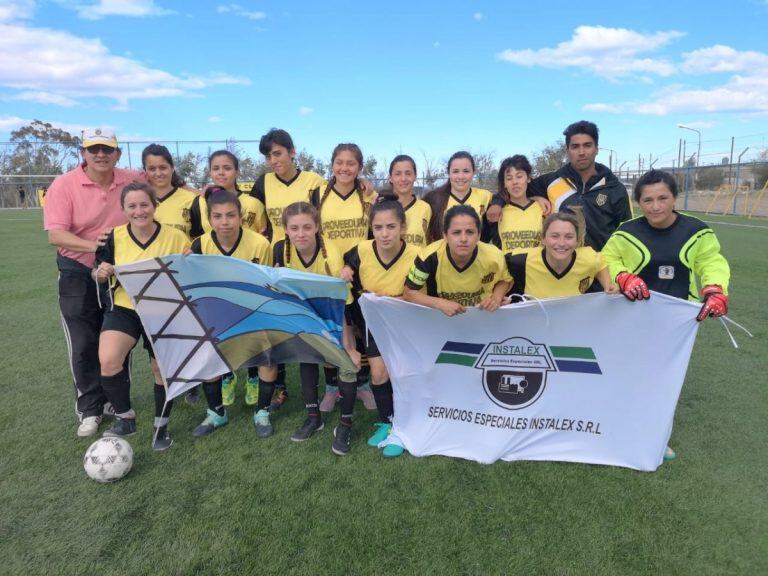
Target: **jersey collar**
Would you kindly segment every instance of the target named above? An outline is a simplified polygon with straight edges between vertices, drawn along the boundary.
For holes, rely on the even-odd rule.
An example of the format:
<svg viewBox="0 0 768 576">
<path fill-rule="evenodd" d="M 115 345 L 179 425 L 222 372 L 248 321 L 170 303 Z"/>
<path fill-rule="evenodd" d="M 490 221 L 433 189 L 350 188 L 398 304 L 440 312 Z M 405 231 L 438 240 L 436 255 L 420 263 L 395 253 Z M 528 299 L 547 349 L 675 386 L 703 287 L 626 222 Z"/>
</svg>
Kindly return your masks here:
<svg viewBox="0 0 768 576">
<path fill-rule="evenodd" d="M 479 249 L 479 246 L 476 246 L 468 262 L 464 267 L 460 267 L 456 264 L 451 255 L 450 249 L 446 241 L 445 249 L 447 257 L 449 261 L 453 267 L 457 272 L 462 273 L 471 267 L 477 257 Z"/>
<path fill-rule="evenodd" d="M 275 175 L 276 179 L 285 186 L 288 187 L 296 181 L 301 173 L 301 169 L 297 169 L 297 171 L 293 178 L 287 181 L 282 179 L 276 174 Z"/>
<path fill-rule="evenodd" d="M 552 276 L 559 280 L 566 276 L 570 272 L 574 265 L 576 260 L 577 255 L 575 249 L 572 255 L 571 261 L 562 273 L 558 273 L 552 268 L 550 266 L 546 258 L 546 249 L 542 247 L 541 257 L 545 266 Z"/>
<path fill-rule="evenodd" d="M 161 228 L 161 224 L 155 220 L 154 222 L 157 226 L 155 231 L 146 243 L 141 243 L 136 237 L 133 233 L 130 223 L 126 225 L 129 236 L 135 244 L 143 250 L 147 249 L 154 241 L 160 233 Z"/>
<path fill-rule="evenodd" d="M 472 194 L 473 190 L 474 189 L 470 187 L 470 188 L 464 199 L 460 199 L 456 196 L 454 195 L 452 189 L 450 192 L 450 196 L 458 203 L 462 205 L 466 204 L 466 203 L 470 198 Z"/>
<path fill-rule="evenodd" d="M 406 248 L 406 243 L 401 240 L 401 245 L 400 249 L 394 258 L 390 262 L 385 264 L 381 258 L 377 246 L 375 239 L 372 243 L 374 253 L 378 262 L 384 270 L 389 270 L 400 258 L 404 252 Z"/>
<path fill-rule="evenodd" d="M 313 265 L 316 260 L 321 249 L 321 239 L 318 234 L 316 238 L 316 248 L 314 254 L 308 262 L 305 262 L 301 256 L 297 248 L 294 245 L 293 247 L 296 251 L 297 257 L 302 264 L 305 269 L 309 268 Z"/>
<path fill-rule="evenodd" d="M 162 203 L 169 199 L 178 189 L 178 187 L 173 187 L 165 196 L 161 198 L 157 198 L 158 203 Z"/>
<path fill-rule="evenodd" d="M 233 245 L 231 250 L 227 251 L 223 248 L 218 239 L 215 231 L 211 230 L 211 236 L 213 241 L 217 248 L 223 255 L 227 256 L 231 256 L 237 249 L 242 239 L 243 233 L 243 229 L 241 225 L 237 239 Z"/>
</svg>

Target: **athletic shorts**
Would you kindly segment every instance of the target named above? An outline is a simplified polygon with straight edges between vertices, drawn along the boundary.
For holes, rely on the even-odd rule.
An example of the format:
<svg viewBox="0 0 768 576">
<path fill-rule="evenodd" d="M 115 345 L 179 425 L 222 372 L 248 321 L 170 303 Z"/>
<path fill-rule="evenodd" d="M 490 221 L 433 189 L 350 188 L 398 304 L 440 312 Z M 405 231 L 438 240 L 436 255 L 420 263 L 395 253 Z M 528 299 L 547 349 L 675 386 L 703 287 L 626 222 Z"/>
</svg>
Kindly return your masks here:
<svg viewBox="0 0 768 576">
<path fill-rule="evenodd" d="M 367 331 L 367 340 L 365 348 L 365 352 L 367 357 L 380 357 L 381 354 L 377 346 L 373 336 L 370 331 Z"/>
<path fill-rule="evenodd" d="M 137 340 L 143 339 L 143 345 L 149 354 L 151 358 L 155 358 L 149 339 L 145 333 L 138 315 L 134 310 L 119 306 L 115 306 L 110 310 L 105 311 L 101 330 L 102 332 L 110 330 L 121 332 L 128 335 Z"/>
</svg>

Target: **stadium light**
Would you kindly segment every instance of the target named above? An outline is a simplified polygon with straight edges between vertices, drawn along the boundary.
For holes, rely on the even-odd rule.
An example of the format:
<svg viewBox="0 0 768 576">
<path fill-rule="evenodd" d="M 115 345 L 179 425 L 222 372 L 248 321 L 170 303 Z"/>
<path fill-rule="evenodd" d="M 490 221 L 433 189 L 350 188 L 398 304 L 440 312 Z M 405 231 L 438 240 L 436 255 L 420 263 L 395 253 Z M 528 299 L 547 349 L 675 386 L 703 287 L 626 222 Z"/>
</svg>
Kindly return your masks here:
<svg viewBox="0 0 768 576">
<path fill-rule="evenodd" d="M 698 167 L 700 163 L 701 136 L 701 132 L 694 128 L 686 126 L 682 124 L 677 125 L 678 128 L 696 132 L 698 137 L 698 145 L 696 159 L 696 166 Z"/>
</svg>

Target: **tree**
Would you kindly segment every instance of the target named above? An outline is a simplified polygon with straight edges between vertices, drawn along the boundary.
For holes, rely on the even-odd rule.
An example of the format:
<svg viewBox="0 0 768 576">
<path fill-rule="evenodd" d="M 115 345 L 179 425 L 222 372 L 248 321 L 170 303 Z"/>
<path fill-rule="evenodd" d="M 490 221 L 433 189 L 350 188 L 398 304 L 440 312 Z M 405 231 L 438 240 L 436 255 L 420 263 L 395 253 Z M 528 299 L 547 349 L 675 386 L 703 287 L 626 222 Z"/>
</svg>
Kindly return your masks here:
<svg viewBox="0 0 768 576">
<path fill-rule="evenodd" d="M 303 171 L 311 171 L 326 177 L 328 176 L 330 169 L 330 165 L 322 161 L 306 151 L 306 149 L 303 149 L 295 155 L 295 161 L 297 168 Z"/>
<path fill-rule="evenodd" d="M 58 175 L 76 165 L 79 160 L 79 152 L 80 140 L 69 133 L 48 123 L 39 120 L 35 120 L 29 124 L 11 132 L 11 142 L 15 144 L 12 151 L 4 161 L 3 172 L 9 174 L 28 175 Z"/>
<path fill-rule="evenodd" d="M 190 187 L 201 188 L 208 179 L 208 161 L 206 155 L 192 152 L 188 152 L 175 160 L 175 170 Z"/>
<path fill-rule="evenodd" d="M 752 170 L 755 180 L 755 189 L 762 189 L 768 180 L 768 149 L 763 149 L 758 155 L 757 160 Z"/>
<path fill-rule="evenodd" d="M 376 173 L 376 168 L 378 163 L 375 157 L 372 156 L 365 159 L 361 172 L 362 177 L 370 179 L 375 177 Z"/>
<path fill-rule="evenodd" d="M 541 151 L 533 153 L 533 160 L 532 164 L 534 176 L 558 170 L 567 160 L 567 150 L 564 142 L 560 142 L 544 147 Z"/>
<path fill-rule="evenodd" d="M 700 190 L 717 190 L 723 183 L 725 178 L 724 171 L 718 168 L 712 167 L 708 167 L 698 171 L 696 178 L 696 187 Z"/>
</svg>

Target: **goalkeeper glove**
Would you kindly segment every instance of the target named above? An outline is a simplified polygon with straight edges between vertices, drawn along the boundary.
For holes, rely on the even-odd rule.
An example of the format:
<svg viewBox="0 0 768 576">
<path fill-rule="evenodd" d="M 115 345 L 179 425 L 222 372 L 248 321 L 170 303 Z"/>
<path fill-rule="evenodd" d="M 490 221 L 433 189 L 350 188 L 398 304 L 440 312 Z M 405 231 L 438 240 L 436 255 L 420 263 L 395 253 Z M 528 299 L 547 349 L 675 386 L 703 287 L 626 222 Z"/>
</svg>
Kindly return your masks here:
<svg viewBox="0 0 768 576">
<path fill-rule="evenodd" d="M 701 321 L 710 316 L 717 317 L 725 315 L 728 309 L 728 297 L 723 292 L 721 287 L 716 285 L 707 285 L 701 291 L 701 295 L 703 299 L 703 305 L 697 317 L 697 321 Z"/>
<path fill-rule="evenodd" d="M 646 284 L 639 276 L 626 272 L 622 272 L 616 276 L 616 281 L 619 286 L 621 293 L 631 301 L 649 299 L 650 297 L 650 293 Z"/>
</svg>

